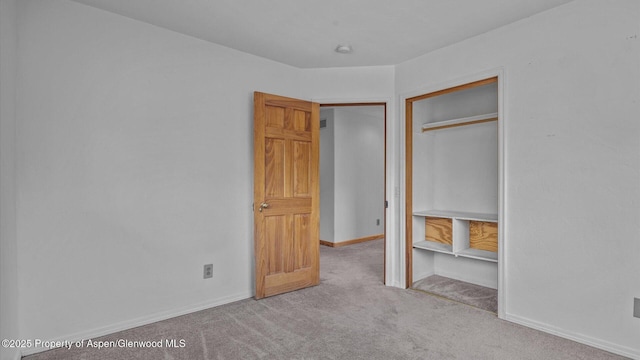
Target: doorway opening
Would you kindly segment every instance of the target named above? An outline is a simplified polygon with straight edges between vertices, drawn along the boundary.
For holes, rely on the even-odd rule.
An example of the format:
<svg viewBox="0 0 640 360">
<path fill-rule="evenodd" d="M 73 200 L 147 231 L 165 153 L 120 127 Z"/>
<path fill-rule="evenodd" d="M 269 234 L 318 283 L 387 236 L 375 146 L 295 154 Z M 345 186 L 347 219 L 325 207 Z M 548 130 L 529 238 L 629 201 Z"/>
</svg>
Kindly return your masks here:
<svg viewBox="0 0 640 360">
<path fill-rule="evenodd" d="M 381 239 L 382 246 L 386 248 L 386 107 L 386 103 L 346 103 L 342 104 L 320 104 L 320 244 L 325 246 L 339 247 Z M 383 283 L 385 278 L 383 271 Z"/>
</svg>

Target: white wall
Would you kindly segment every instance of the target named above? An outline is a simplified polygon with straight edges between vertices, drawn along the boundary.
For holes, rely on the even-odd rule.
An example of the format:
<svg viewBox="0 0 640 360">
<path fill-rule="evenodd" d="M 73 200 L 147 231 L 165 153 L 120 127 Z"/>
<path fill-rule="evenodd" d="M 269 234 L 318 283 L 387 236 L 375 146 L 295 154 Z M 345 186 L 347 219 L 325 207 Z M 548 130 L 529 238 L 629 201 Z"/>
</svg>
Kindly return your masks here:
<svg viewBox="0 0 640 360">
<path fill-rule="evenodd" d="M 73 2 L 21 1 L 18 5 L 18 29 L 20 37 L 17 102 L 16 173 L 18 188 L 17 221 L 18 283 L 21 299 L 18 311 L 20 338 L 65 339 L 93 336 L 253 295 L 252 172 L 252 92 L 256 90 L 301 98 L 393 99 L 393 67 L 304 71 L 185 36 Z M 213 262 L 214 279 L 202 280 L 202 265 Z"/>
<path fill-rule="evenodd" d="M 18 291 L 17 254 L 15 190 L 15 159 L 16 89 L 17 49 L 16 0 L 0 0 L 0 339 L 19 339 L 18 318 Z M 16 349 L 0 347 L 0 356 L 2 360 L 16 359 L 19 353 Z"/>
<path fill-rule="evenodd" d="M 148 320 L 253 295 L 252 172 L 252 91 L 257 90 L 296 96 L 296 69 L 68 1 L 20 1 L 20 34 L 21 38 L 18 101 L 17 151 L 19 192 L 18 215 L 18 271 L 21 297 L 19 315 L 22 338 L 67 338 L 90 332 L 102 333 Z M 202 280 L 202 266 L 212 262 L 214 278 Z"/>
<path fill-rule="evenodd" d="M 334 109 L 335 143 L 335 199 L 334 242 L 342 242 L 384 233 L 384 155 L 384 107 L 377 106 L 358 110 L 358 107 L 338 107 Z M 375 224 L 377 219 L 381 220 L 379 225 Z"/>
<path fill-rule="evenodd" d="M 335 144 L 334 109 L 330 108 L 321 108 L 320 113 L 320 120 L 326 120 L 326 127 L 320 129 L 320 227 L 320 240 L 334 242 L 335 201 Z"/>
<path fill-rule="evenodd" d="M 375 66 L 373 67 L 341 68 L 303 69 L 299 74 L 300 88 L 300 93 L 304 98 L 308 98 L 321 103 L 344 103 L 367 102 L 388 102 L 388 107 L 394 103 L 394 96 L 395 66 Z"/>
<path fill-rule="evenodd" d="M 640 3 L 633 0 L 600 1 L 585 0 L 573 2 L 399 65 L 396 74 L 396 92 L 404 94 L 453 82 L 458 79 L 499 67 L 504 69 L 505 113 L 505 237 L 507 319 L 629 356 L 640 357 L 640 319 L 632 317 L 634 297 L 640 297 L 640 241 L 640 123 L 637 118 L 640 113 Z"/>
</svg>

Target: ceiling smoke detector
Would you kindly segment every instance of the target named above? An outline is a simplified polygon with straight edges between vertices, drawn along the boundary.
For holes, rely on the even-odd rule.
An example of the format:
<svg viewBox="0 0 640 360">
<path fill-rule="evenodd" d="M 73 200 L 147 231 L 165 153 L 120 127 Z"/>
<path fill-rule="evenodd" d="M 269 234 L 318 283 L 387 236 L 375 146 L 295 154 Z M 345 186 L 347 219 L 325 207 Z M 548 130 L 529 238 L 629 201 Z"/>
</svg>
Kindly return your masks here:
<svg viewBox="0 0 640 360">
<path fill-rule="evenodd" d="M 348 54 L 352 52 L 352 47 L 349 45 L 338 45 L 335 50 L 337 52 L 343 54 Z"/>
</svg>

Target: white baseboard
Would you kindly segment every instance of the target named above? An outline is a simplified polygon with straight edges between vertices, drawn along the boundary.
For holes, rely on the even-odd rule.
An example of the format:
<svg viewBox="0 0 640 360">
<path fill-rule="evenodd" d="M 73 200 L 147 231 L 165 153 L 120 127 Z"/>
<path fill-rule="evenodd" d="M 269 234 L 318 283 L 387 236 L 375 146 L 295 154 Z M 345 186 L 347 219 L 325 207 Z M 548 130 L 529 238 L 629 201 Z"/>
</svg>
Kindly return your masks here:
<svg viewBox="0 0 640 360">
<path fill-rule="evenodd" d="M 631 348 L 599 339 L 568 331 L 554 326 L 511 314 L 506 314 L 505 320 L 531 328 L 567 339 L 616 354 L 634 359 L 640 359 L 640 350 Z"/>
<path fill-rule="evenodd" d="M 91 339 L 149 324 L 188 314 L 195 312 L 249 298 L 253 297 L 253 293 L 249 292 L 221 298 L 214 300 L 167 311 L 161 312 L 114 324 L 89 330 L 63 336 L 55 339 L 50 339 L 53 341 L 77 341 Z M 48 348 L 30 348 L 23 351 L 21 356 L 25 356 L 51 349 Z M 16 360 L 21 359 L 18 356 Z"/>
<path fill-rule="evenodd" d="M 401 289 L 405 289 L 404 283 L 401 283 L 396 281 L 392 281 L 385 284 L 385 285 L 389 287 L 392 287 Z"/>
</svg>

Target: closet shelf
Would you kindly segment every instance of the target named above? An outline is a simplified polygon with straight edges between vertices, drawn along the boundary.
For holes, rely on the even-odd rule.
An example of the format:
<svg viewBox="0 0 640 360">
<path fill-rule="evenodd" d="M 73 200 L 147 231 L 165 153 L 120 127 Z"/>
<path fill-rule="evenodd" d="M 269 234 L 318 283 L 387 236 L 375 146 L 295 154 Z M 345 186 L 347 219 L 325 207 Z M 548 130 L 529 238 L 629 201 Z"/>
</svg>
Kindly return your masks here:
<svg viewBox="0 0 640 360">
<path fill-rule="evenodd" d="M 491 262 L 498 262 L 498 253 L 479 249 L 469 248 L 454 252 L 451 245 L 441 243 L 427 240 L 423 240 L 415 243 L 413 243 L 413 248 L 431 251 L 451 255 L 458 257 L 458 256 Z"/>
<path fill-rule="evenodd" d="M 453 127 L 468 125 L 498 120 L 498 113 L 492 113 L 462 118 L 434 122 L 430 123 L 426 123 L 422 125 L 422 132 L 430 131 L 435 130 Z"/>
<path fill-rule="evenodd" d="M 467 248 L 454 254 L 458 256 L 493 262 L 498 262 L 498 253 L 489 251 L 471 248 Z"/>
<path fill-rule="evenodd" d="M 451 245 L 430 241 L 423 240 L 412 244 L 414 248 L 416 248 L 448 254 L 452 255 L 454 254 Z"/>
<path fill-rule="evenodd" d="M 496 214 L 479 213 L 467 212 L 454 211 L 440 210 L 425 210 L 423 211 L 419 211 L 413 212 L 413 216 L 429 217 L 448 218 L 462 220 L 478 221 L 489 222 L 498 222 L 498 215 Z"/>
</svg>

